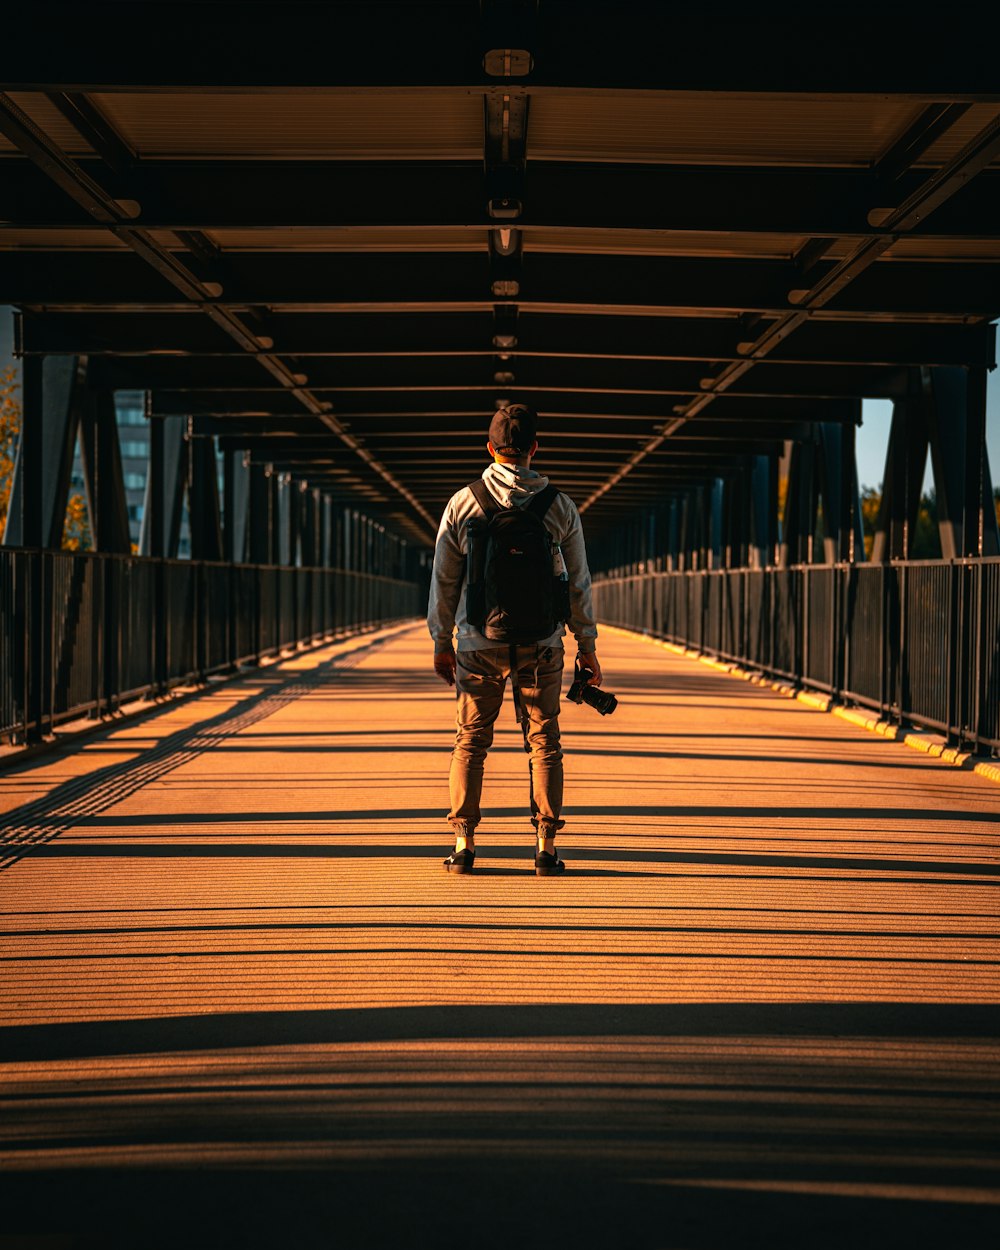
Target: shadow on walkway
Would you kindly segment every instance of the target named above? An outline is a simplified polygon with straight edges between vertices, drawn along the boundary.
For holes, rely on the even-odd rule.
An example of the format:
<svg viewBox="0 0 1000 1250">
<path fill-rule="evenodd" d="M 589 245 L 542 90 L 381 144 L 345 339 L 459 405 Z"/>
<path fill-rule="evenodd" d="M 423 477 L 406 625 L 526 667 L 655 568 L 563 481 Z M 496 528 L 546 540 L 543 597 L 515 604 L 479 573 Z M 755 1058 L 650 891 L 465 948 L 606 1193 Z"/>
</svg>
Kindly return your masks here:
<svg viewBox="0 0 1000 1250">
<path fill-rule="evenodd" d="M 5 1215 L 0 1250 L 289 1246 L 672 1250 L 995 1246 L 1000 1238 L 1000 1075 L 995 836 L 1000 814 L 983 789 L 931 762 L 903 760 L 859 732 L 641 643 L 615 637 L 602 654 L 623 706 L 611 724 L 580 716 L 567 736 L 577 762 L 563 880 L 536 881 L 524 843 L 523 764 L 502 723 L 481 857 L 474 877 L 451 878 L 439 867 L 450 706 L 426 671 L 426 645 L 414 632 L 303 671 L 259 672 L 137 732 L 64 750 L 50 790 L 7 814 L 0 984 L 0 1195 Z M 129 757 L 94 767 L 94 745 Z"/>
</svg>

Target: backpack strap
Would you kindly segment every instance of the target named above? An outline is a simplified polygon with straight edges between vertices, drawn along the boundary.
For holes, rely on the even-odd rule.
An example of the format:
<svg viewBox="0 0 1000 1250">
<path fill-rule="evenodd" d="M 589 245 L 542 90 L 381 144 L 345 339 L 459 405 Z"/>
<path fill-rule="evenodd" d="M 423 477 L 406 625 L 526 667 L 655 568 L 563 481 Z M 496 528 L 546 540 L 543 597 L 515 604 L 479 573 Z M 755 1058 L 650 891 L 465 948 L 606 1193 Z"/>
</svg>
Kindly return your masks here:
<svg viewBox="0 0 1000 1250">
<path fill-rule="evenodd" d="M 527 507 L 542 520 L 560 492 L 553 484 L 549 483 L 546 487 L 533 498 Z"/>
<path fill-rule="evenodd" d="M 481 478 L 469 484 L 469 488 L 472 492 L 478 504 L 486 516 L 487 523 L 500 510 L 496 501 Z"/>
</svg>

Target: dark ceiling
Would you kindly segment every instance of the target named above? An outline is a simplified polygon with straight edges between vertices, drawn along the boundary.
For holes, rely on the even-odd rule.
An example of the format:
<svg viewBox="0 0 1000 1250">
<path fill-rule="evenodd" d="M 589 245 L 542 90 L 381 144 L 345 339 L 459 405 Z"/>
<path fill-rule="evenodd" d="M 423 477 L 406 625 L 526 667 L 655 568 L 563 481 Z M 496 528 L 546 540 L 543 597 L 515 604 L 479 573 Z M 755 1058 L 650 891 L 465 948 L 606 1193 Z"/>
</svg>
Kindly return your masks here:
<svg viewBox="0 0 1000 1250">
<path fill-rule="evenodd" d="M 191 429 L 359 504 L 407 537 L 428 543 L 448 495 L 482 470 L 487 419 L 500 399 L 529 402 L 543 417 L 538 467 L 568 491 L 598 532 L 683 487 L 745 470 L 749 456 L 774 452 L 821 421 L 858 421 L 861 397 L 900 394 L 908 365 L 993 365 L 993 321 L 1000 313 L 1000 84 L 994 38 L 939 41 L 911 20 L 875 49 L 855 31 L 813 33 L 768 8 L 766 17 L 674 14 L 671 6 L 540 2 L 385 4 L 35 4 L 10 18 L 0 104 L 0 300 L 21 307 L 24 351 L 86 354 L 103 360 L 115 386 L 151 389 L 154 413 L 191 419 Z"/>
</svg>

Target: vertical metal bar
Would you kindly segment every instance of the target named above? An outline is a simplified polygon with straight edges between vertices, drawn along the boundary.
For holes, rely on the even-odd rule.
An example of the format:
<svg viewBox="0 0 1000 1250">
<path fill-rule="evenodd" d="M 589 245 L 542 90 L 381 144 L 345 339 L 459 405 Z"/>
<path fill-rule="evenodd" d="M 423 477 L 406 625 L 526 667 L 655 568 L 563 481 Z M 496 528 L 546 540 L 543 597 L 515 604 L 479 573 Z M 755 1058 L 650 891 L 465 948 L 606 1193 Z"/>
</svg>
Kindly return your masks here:
<svg viewBox="0 0 1000 1250">
<path fill-rule="evenodd" d="M 799 652 L 800 660 L 796 665 L 796 675 L 800 683 L 811 662 L 811 631 L 809 627 L 811 606 L 812 588 L 812 580 L 808 566 L 801 570 L 802 593 L 800 597 L 800 622 L 798 631 L 799 637 Z"/>
<path fill-rule="evenodd" d="M 31 583 L 35 553 L 22 551 L 11 552 L 13 589 L 14 593 L 14 640 L 20 639 L 20 645 L 15 647 L 13 654 L 14 658 L 13 686 L 16 703 L 14 743 L 21 744 L 26 740 L 28 729 L 30 650 L 30 636 L 33 631 L 30 611 L 32 598 Z"/>
<path fill-rule="evenodd" d="M 259 665 L 261 660 L 262 650 L 262 640 L 261 636 L 262 624 L 262 596 L 261 592 L 262 570 L 257 566 L 253 566 L 254 610 L 254 664 Z"/>
<path fill-rule="evenodd" d="M 892 592 L 891 587 L 895 585 L 894 574 L 890 566 L 884 562 L 881 566 L 880 584 L 882 596 L 882 615 L 880 623 L 880 645 L 881 649 L 880 664 L 881 681 L 880 686 L 880 716 L 886 717 L 891 701 L 891 691 L 890 686 L 892 655 L 894 647 L 894 637 L 890 632 L 892 628 Z"/>
<path fill-rule="evenodd" d="M 908 682 L 908 657 L 907 650 L 909 569 L 903 562 L 899 567 L 899 615 L 897 676 L 896 683 L 897 688 L 896 693 L 897 719 L 902 723 L 905 700 L 904 696 Z"/>
<path fill-rule="evenodd" d="M 982 700 L 982 685 L 983 641 L 985 620 L 984 616 L 983 593 L 986 569 L 981 560 L 969 569 L 973 578 L 975 607 L 971 615 L 971 623 L 974 634 L 973 645 L 975 653 L 974 674 L 974 689 L 970 722 L 974 732 L 973 739 L 977 753 L 983 747 Z"/>
<path fill-rule="evenodd" d="M 38 724 L 39 738 L 52 734 L 54 722 L 55 692 L 55 670 L 54 589 L 54 555 L 50 552 L 45 550 L 42 554 L 43 572 L 43 597 L 42 618 L 46 625 L 44 637 L 45 647 L 43 666 L 39 675 L 39 685 L 42 692 L 42 702 Z"/>
<path fill-rule="evenodd" d="M 950 744 L 955 741 L 958 720 L 957 697 L 957 675 L 961 645 L 958 632 L 961 628 L 961 621 L 956 621 L 956 617 L 959 613 L 958 602 L 959 589 L 958 566 L 952 561 L 947 569 L 949 586 L 947 624 L 948 658 L 946 679 L 947 737 Z"/>
<path fill-rule="evenodd" d="M 967 431 L 965 487 L 965 533 L 964 554 L 982 557 L 984 553 L 985 529 L 984 486 L 987 478 L 986 463 L 986 369 L 978 367 L 967 372 Z"/>
<path fill-rule="evenodd" d="M 106 571 L 104 561 L 94 557 L 92 566 L 93 580 L 92 585 L 91 666 L 92 685 L 91 696 L 95 705 L 91 716 L 98 720 L 104 710 L 110 710 L 111 692 L 104 647 L 105 626 L 108 609 L 107 602 Z"/>
</svg>

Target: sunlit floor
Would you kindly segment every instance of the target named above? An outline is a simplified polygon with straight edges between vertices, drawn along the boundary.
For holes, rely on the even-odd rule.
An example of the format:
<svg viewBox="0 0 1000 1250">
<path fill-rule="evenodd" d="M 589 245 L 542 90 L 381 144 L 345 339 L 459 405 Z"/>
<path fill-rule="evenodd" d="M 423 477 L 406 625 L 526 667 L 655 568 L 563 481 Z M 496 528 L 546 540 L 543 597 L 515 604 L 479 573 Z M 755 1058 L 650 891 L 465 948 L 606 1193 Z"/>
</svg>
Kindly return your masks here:
<svg viewBox="0 0 1000 1250">
<path fill-rule="evenodd" d="M 33 760 L 3 775 L 0 1171 L 15 1232 L 62 1234 L 59 1245 L 178 1244 L 174 1220 L 192 1220 L 210 1244 L 274 1244 L 274 1227 L 293 1228 L 299 1244 L 380 1245 L 615 1245 L 645 1247 L 883 1244 L 904 1235 L 909 1244 L 989 1245 L 1000 1231 L 1000 988 L 998 903 L 1000 786 L 619 632 L 601 639 L 607 686 L 622 699 L 613 718 L 564 705 L 568 809 L 559 848 L 570 869 L 561 880 L 534 877 L 524 752 L 510 706 L 504 708 L 490 760 L 475 874 L 456 878 L 443 871 L 453 699 L 430 671 L 427 636 L 415 626 L 310 651 Z"/>
</svg>

